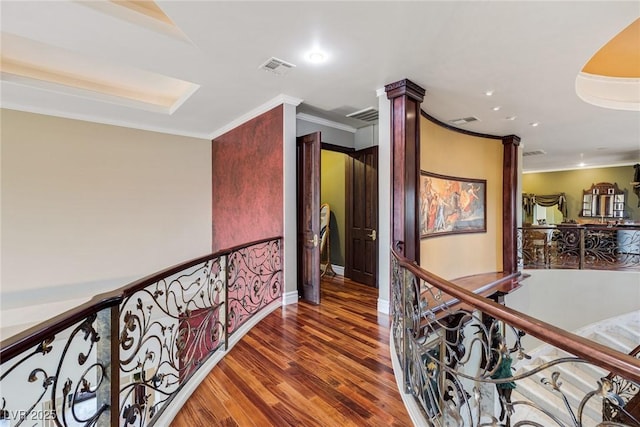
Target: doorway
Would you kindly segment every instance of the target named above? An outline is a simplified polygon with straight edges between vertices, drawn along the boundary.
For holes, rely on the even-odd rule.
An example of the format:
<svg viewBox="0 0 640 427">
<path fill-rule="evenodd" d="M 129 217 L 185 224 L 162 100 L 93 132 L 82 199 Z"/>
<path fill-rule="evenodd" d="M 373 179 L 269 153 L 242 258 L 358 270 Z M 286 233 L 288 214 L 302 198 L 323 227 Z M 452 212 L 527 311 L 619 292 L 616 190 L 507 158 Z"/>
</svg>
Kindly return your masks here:
<svg viewBox="0 0 640 427">
<path fill-rule="evenodd" d="M 329 230 L 330 259 L 323 261 L 330 263 L 332 270 L 346 278 L 376 288 L 378 287 L 378 157 L 378 147 L 374 146 L 361 150 L 321 142 L 322 154 L 318 156 L 318 166 L 309 164 L 309 159 L 303 159 L 299 138 L 297 163 L 298 175 L 297 191 L 298 221 L 298 287 L 301 298 L 316 304 L 320 303 L 320 273 L 316 282 L 310 273 L 321 272 L 320 255 L 312 254 L 308 242 L 313 242 L 312 216 L 319 225 L 320 205 L 327 203 L 330 207 Z M 319 185 L 322 196 L 318 198 L 317 207 L 310 199 L 312 192 L 301 189 L 307 185 L 302 183 L 301 179 L 313 180 L 306 169 L 318 169 L 318 182 L 322 182 L 321 171 L 330 165 L 326 158 L 333 158 L 332 162 L 338 163 L 338 167 L 329 172 L 340 188 L 333 197 L 327 197 L 326 184 Z M 304 296 L 306 291 L 311 291 L 315 297 Z M 321 237 L 322 230 L 317 231 Z M 310 229 L 305 231 L 301 227 Z M 317 294 L 315 288 L 317 282 Z"/>
<path fill-rule="evenodd" d="M 349 157 L 347 168 L 346 203 L 347 207 L 346 242 L 346 254 L 345 277 L 372 287 L 378 288 L 378 243 L 377 239 L 378 225 L 378 147 L 374 146 L 369 148 L 353 152 Z"/>
<path fill-rule="evenodd" d="M 323 263 L 329 263 L 331 271 L 354 281 L 377 288 L 378 243 L 377 238 L 378 214 L 378 200 L 377 175 L 378 150 L 377 146 L 358 151 L 349 148 L 322 143 L 320 174 L 320 205 L 329 205 L 330 219 L 329 217 L 328 245 L 330 260 L 322 260 Z"/>
</svg>

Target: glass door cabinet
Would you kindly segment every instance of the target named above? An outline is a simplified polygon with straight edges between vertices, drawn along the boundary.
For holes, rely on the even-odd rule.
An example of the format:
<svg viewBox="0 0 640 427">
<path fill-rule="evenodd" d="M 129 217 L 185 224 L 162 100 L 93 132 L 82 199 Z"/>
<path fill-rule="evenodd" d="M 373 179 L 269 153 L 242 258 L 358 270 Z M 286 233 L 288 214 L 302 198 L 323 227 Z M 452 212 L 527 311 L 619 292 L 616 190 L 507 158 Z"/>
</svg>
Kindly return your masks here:
<svg viewBox="0 0 640 427">
<path fill-rule="evenodd" d="M 583 191 L 582 209 L 581 216 L 586 217 L 595 217 L 621 219 L 625 217 L 625 196 L 624 191 L 620 190 L 616 183 L 599 183 L 597 184 L 592 184 L 591 188 L 587 189 Z"/>
</svg>

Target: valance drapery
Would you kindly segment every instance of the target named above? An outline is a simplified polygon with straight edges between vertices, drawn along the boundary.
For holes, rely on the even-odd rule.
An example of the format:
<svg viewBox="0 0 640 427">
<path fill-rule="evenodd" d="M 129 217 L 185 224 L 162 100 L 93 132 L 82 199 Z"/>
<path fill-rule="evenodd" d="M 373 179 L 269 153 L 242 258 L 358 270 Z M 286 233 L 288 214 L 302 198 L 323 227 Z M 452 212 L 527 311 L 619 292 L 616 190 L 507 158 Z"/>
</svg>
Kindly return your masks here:
<svg viewBox="0 0 640 427">
<path fill-rule="evenodd" d="M 544 207 L 550 207 L 556 205 L 565 218 L 567 215 L 567 205 L 565 193 L 546 195 L 538 195 L 530 193 L 524 193 L 522 200 L 523 208 L 527 215 L 532 215 L 533 211 L 533 207 L 537 204 Z"/>
</svg>

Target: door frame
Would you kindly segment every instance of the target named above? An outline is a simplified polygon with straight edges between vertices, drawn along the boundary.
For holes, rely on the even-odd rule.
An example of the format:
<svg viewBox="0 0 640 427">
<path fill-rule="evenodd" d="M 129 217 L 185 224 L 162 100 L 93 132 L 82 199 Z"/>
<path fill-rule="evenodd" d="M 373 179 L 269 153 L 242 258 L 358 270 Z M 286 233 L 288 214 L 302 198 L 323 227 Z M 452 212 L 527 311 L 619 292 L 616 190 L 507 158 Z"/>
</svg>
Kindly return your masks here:
<svg viewBox="0 0 640 427">
<path fill-rule="evenodd" d="M 355 156 L 362 152 L 370 150 L 374 151 L 375 167 L 375 176 L 373 180 L 375 188 L 373 192 L 375 197 L 375 224 L 373 224 L 373 230 L 379 234 L 379 177 L 378 165 L 379 159 L 379 145 L 375 145 L 358 150 L 352 150 L 349 154 L 348 164 L 346 170 L 345 195 L 347 200 L 346 205 L 345 234 L 346 243 L 345 248 L 345 278 L 354 279 L 353 264 L 353 249 L 352 245 L 353 239 L 352 233 L 354 217 L 349 200 L 353 198 L 354 170 L 353 163 L 356 159 Z M 372 283 L 365 283 L 368 285 L 379 289 L 379 241 L 376 237 L 374 240 L 375 249 L 371 255 L 371 261 L 374 265 L 372 274 L 373 278 Z M 368 203 L 365 199 L 364 203 Z"/>
</svg>

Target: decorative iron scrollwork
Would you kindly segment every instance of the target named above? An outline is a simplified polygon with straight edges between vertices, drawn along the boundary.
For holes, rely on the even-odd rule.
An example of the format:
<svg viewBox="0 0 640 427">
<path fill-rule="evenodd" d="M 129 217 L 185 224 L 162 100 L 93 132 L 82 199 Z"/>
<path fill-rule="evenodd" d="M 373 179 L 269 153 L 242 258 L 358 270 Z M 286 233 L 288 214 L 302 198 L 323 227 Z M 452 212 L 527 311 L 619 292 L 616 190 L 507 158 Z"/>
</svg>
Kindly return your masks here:
<svg viewBox="0 0 640 427">
<path fill-rule="evenodd" d="M 279 239 L 235 251 L 229 257 L 229 276 L 228 299 L 229 314 L 228 323 L 229 333 L 232 333 L 254 314 L 278 298 L 282 292 L 280 245 Z"/>
<path fill-rule="evenodd" d="M 0 368 L 1 401 L 0 420 L 9 420 L 12 427 L 35 421 L 46 427 L 54 426 L 110 424 L 144 426 L 156 424 L 168 404 L 202 365 L 216 352 L 226 348 L 228 337 L 251 317 L 282 296 L 281 238 L 254 243 L 242 248 L 199 258 L 161 272 L 109 294 L 103 295 L 95 305 L 88 303 L 65 314 L 61 322 L 48 325 L 22 341 L 17 340 L 2 348 L 2 364 Z M 108 405 L 119 399 L 120 405 L 114 409 Z M 62 329 L 67 323 L 74 326 Z"/>
<path fill-rule="evenodd" d="M 551 268 L 576 269 L 574 268 L 605 270 L 609 269 L 622 270 L 640 270 L 640 227 L 622 226 L 587 226 L 560 225 L 555 227 L 525 227 L 518 230 L 518 257 L 520 266 L 528 269 Z"/>
<path fill-rule="evenodd" d="M 3 362 L 0 382 L 2 386 L 2 419 L 8 419 L 12 426 L 29 425 L 55 425 L 59 426 L 78 425 L 94 426 L 102 418 L 106 417 L 107 405 L 98 406 L 95 395 L 102 382 L 106 379 L 106 365 L 110 360 L 97 360 L 97 346 L 100 340 L 97 330 L 97 314 L 93 313 L 79 323 L 59 333 L 57 337 L 52 335 L 44 339 L 20 359 Z M 82 410 L 79 409 L 81 395 L 92 395 L 91 401 L 84 404 Z"/>
<path fill-rule="evenodd" d="M 617 415 L 625 412 L 624 405 L 638 393 L 638 384 L 616 377 L 581 385 L 581 395 L 576 395 L 575 386 L 564 385 L 563 376 L 566 369 L 588 364 L 583 360 L 569 355 L 556 357 L 534 365 L 522 344 L 523 332 L 509 324 L 462 305 L 459 301 L 418 278 L 392 257 L 393 337 L 398 360 L 403 368 L 405 392 L 411 395 L 421 409 L 427 425 L 442 426 L 570 426 L 579 427 L 591 425 L 594 413 L 605 401 L 605 419 L 597 426 L 634 425 L 629 419 Z M 511 392 L 527 387 L 530 382 L 546 385 L 548 392 L 557 397 L 558 403 L 552 408 L 543 405 L 542 401 L 529 398 L 526 394 Z"/>
<path fill-rule="evenodd" d="M 120 307 L 120 322 L 121 416 L 124 425 L 144 426 L 151 423 L 196 368 L 221 345 L 224 337 L 224 318 L 220 315 L 224 312 L 225 274 L 224 259 L 216 258 L 161 280 L 136 292 L 124 300 Z"/>
</svg>

